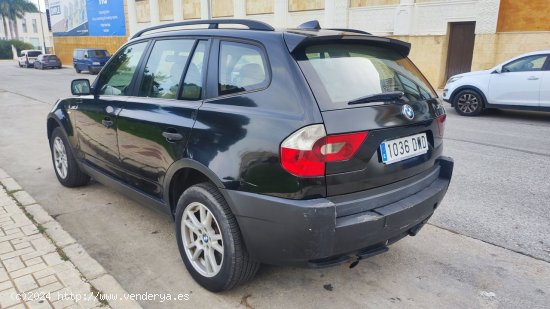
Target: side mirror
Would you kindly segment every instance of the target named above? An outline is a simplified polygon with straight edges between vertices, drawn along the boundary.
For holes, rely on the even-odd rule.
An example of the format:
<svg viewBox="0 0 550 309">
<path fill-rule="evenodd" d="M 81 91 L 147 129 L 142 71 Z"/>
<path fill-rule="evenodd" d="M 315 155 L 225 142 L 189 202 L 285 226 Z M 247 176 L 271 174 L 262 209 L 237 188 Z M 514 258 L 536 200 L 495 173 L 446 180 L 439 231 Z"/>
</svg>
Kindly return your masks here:
<svg viewBox="0 0 550 309">
<path fill-rule="evenodd" d="M 90 83 L 88 79 L 76 79 L 71 82 L 71 93 L 74 95 L 89 95 L 91 94 L 91 90 Z"/>
<path fill-rule="evenodd" d="M 494 72 L 494 73 L 501 74 L 502 72 L 502 67 L 500 66 L 496 68 Z"/>
</svg>

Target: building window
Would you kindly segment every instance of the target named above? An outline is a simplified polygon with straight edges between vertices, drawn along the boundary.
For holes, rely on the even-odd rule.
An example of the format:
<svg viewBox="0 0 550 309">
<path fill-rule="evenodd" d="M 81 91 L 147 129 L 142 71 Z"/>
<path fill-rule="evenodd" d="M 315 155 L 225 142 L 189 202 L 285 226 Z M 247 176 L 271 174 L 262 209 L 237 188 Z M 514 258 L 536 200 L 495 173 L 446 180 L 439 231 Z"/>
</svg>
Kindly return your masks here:
<svg viewBox="0 0 550 309">
<path fill-rule="evenodd" d="M 40 41 L 39 38 L 30 38 L 30 44 L 36 49 L 41 49 L 40 45 Z"/>
<path fill-rule="evenodd" d="M 38 33 L 37 23 L 36 19 L 32 19 L 32 23 L 33 31 L 34 33 Z"/>
<path fill-rule="evenodd" d="M 21 22 L 23 32 L 26 33 L 28 32 L 27 26 L 26 19 L 22 19 Z"/>
<path fill-rule="evenodd" d="M 365 7 L 370 6 L 389 5 L 398 5 L 400 2 L 400 0 L 351 0 L 350 3 L 350 7 Z M 423 1 L 422 1 L 416 0 L 416 2 L 429 2 L 425 0 Z"/>
<path fill-rule="evenodd" d="M 174 19 L 173 8 L 173 0 L 160 0 L 158 1 L 159 5 L 159 10 L 160 20 L 165 21 L 170 21 Z"/>
<path fill-rule="evenodd" d="M 201 16 L 201 0 L 187 0 L 183 2 L 184 19 L 199 19 Z"/>
<path fill-rule="evenodd" d="M 136 8 L 136 14 L 137 22 L 150 22 L 150 7 L 149 0 L 136 0 L 135 6 Z"/>
<path fill-rule="evenodd" d="M 289 2 L 289 12 L 298 11 L 319 10 L 323 10 L 324 8 L 324 0 L 312 0 L 308 1 L 298 0 L 288 0 Z"/>
<path fill-rule="evenodd" d="M 234 15 L 234 11 L 233 2 L 232 0 L 212 0 L 211 4 L 212 8 L 212 17 L 230 17 Z"/>
<path fill-rule="evenodd" d="M 274 1 L 272 0 L 247 0 L 246 3 L 246 15 L 263 14 L 267 14 L 274 13 Z"/>
</svg>

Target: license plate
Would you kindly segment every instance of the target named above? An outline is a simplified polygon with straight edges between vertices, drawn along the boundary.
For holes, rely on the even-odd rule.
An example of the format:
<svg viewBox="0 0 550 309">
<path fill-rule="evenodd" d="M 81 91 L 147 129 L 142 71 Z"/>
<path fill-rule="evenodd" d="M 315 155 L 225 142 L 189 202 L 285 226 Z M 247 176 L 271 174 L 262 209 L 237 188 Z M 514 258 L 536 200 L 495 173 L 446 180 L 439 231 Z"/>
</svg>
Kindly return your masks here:
<svg viewBox="0 0 550 309">
<path fill-rule="evenodd" d="M 380 146 L 380 150 L 383 164 L 389 164 L 397 162 L 417 156 L 424 154 L 428 151 L 428 141 L 425 133 L 423 133 L 414 135 L 397 139 L 385 141 Z"/>
</svg>

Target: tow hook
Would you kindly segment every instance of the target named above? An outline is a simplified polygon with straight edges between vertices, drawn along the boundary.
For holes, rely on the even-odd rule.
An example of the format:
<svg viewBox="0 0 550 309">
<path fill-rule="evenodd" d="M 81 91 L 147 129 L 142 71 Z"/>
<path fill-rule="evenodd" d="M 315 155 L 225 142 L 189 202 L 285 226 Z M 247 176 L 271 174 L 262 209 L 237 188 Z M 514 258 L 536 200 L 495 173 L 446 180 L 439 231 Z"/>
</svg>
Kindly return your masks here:
<svg viewBox="0 0 550 309">
<path fill-rule="evenodd" d="M 358 264 L 361 259 L 361 257 L 356 257 L 355 261 L 352 262 L 349 266 L 350 270 L 351 269 L 358 265 Z"/>
<path fill-rule="evenodd" d="M 388 251 L 390 249 L 386 246 L 388 245 L 388 241 L 387 241 L 383 244 L 381 244 L 374 247 L 367 248 L 362 250 L 357 253 L 356 258 L 350 265 L 349 268 L 354 268 L 358 264 L 360 260 L 368 258 Z"/>
<path fill-rule="evenodd" d="M 418 233 L 427 222 L 429 218 L 427 218 L 417 225 L 412 228 L 407 231 L 409 232 L 407 232 L 409 236 L 416 236 Z"/>
</svg>

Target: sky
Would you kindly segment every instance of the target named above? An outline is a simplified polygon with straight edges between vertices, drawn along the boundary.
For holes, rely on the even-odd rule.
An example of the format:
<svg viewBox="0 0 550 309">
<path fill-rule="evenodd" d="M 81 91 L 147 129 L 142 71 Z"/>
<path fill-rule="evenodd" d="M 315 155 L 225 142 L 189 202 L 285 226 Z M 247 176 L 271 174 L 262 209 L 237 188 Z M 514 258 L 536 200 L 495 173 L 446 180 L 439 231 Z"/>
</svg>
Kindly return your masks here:
<svg viewBox="0 0 550 309">
<path fill-rule="evenodd" d="M 45 0 L 30 0 L 30 2 L 32 2 L 36 4 L 38 7 L 38 1 L 40 1 L 40 8 L 42 12 L 45 12 L 46 7 L 45 6 Z"/>
</svg>

